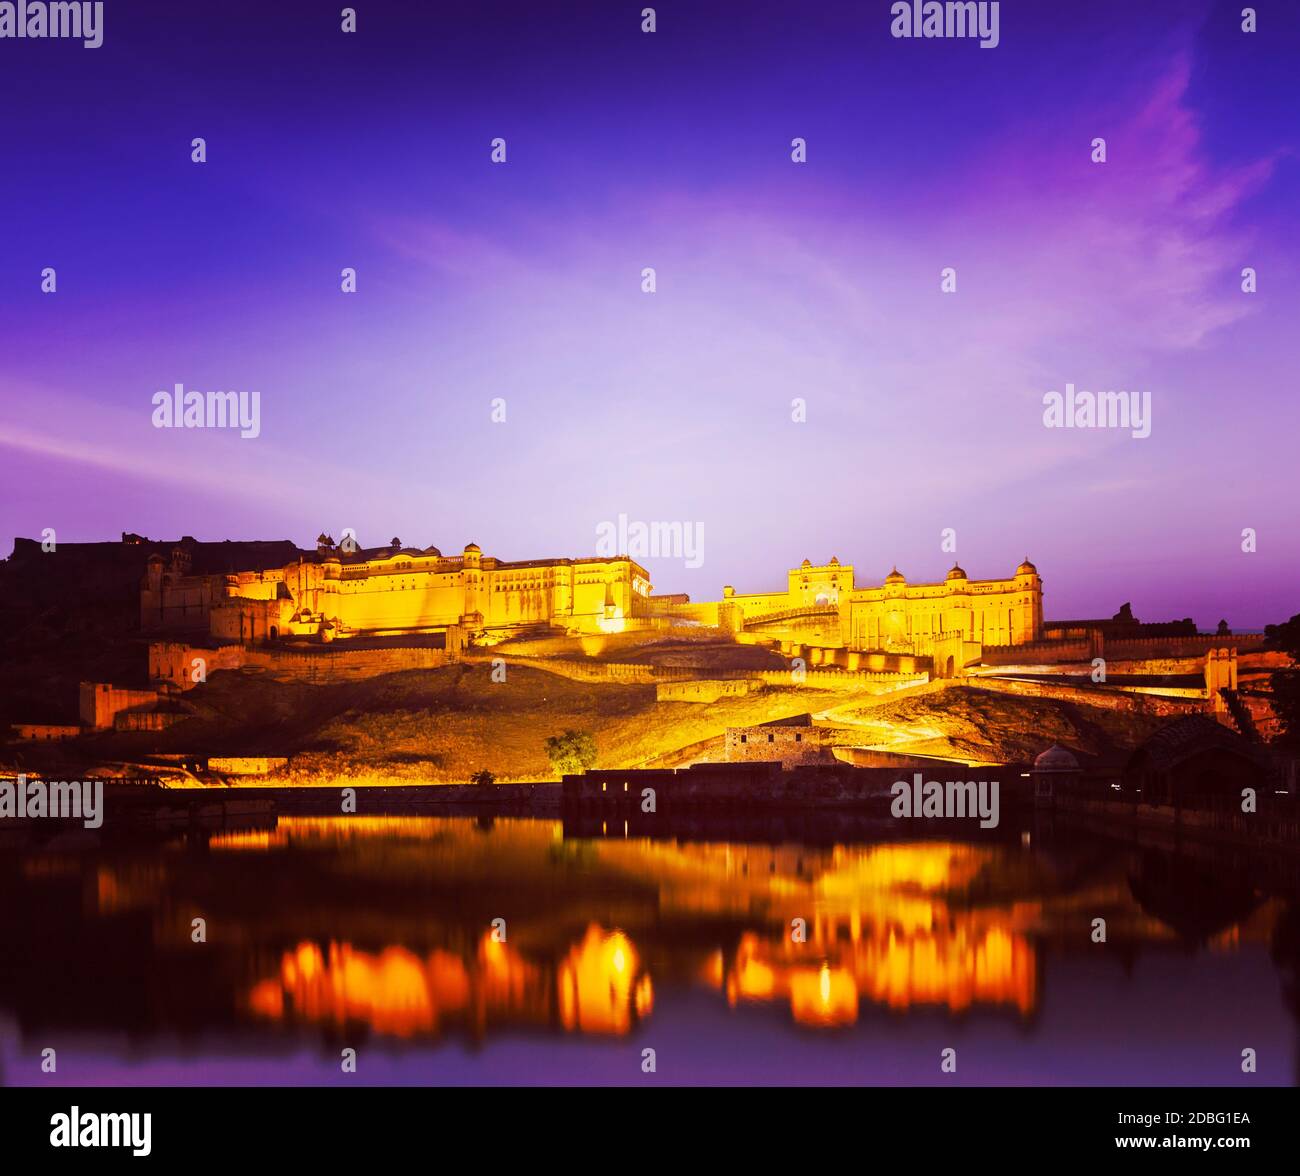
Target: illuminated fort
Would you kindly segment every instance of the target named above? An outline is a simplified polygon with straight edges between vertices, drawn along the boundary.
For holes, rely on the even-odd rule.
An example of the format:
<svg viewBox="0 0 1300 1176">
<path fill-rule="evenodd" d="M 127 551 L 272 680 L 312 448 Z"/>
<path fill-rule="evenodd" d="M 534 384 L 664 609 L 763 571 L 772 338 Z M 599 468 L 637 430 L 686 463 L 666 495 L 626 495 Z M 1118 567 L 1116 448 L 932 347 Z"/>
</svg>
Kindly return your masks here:
<svg viewBox="0 0 1300 1176">
<path fill-rule="evenodd" d="M 486 555 L 472 542 L 457 556 L 445 558 L 435 546 L 417 550 L 395 543 L 387 548 L 350 551 L 322 534 L 315 554 L 304 553 L 284 566 L 224 574 L 193 574 L 188 549 L 176 546 L 169 567 L 160 555 L 150 556 L 141 595 L 141 625 L 147 631 L 180 631 L 207 628 L 214 639 L 251 644 L 291 637 L 313 637 L 323 641 L 360 636 L 395 636 L 444 632 L 454 625 L 473 633 L 543 625 L 590 633 L 615 630 L 629 617 L 645 615 L 650 585 L 646 571 L 631 559 L 557 559 L 507 563 Z"/>
<path fill-rule="evenodd" d="M 1043 635 L 1042 583 L 1033 564 L 1024 561 L 1009 578 L 975 580 L 955 565 L 942 582 L 910 584 L 895 568 L 879 586 L 857 586 L 852 565 L 805 562 L 789 572 L 783 591 L 740 595 L 727 586 L 720 600 L 693 603 L 685 596 L 653 596 L 647 570 L 628 557 L 507 562 L 486 555 L 472 542 L 459 555 L 445 556 L 436 548 L 390 547 L 348 550 L 322 534 L 315 552 L 300 552 L 288 563 L 220 573 L 192 571 L 192 547 L 183 543 L 172 549 L 170 563 L 157 553 L 150 555 L 141 593 L 141 626 L 148 633 L 205 631 L 215 641 L 254 644 L 292 638 L 321 640 L 445 633 L 455 626 L 469 638 L 497 639 L 540 628 L 572 635 L 661 630 L 677 625 L 703 626 L 775 640 L 815 640 L 818 644 L 856 650 L 936 655 L 944 642 L 1004 646 L 1038 641 Z"/>
</svg>

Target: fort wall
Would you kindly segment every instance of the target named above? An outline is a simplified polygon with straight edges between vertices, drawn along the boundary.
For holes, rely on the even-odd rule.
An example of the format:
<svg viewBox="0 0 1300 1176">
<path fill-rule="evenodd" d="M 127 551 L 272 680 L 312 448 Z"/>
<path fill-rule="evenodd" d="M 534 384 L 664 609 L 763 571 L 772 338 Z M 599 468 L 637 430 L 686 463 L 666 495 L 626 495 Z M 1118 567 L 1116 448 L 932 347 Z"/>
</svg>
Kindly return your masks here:
<svg viewBox="0 0 1300 1176">
<path fill-rule="evenodd" d="M 723 679 L 656 682 L 656 700 L 663 702 L 712 703 L 726 697 L 742 697 L 760 688 L 762 684 L 746 678 L 734 679 Z"/>
<path fill-rule="evenodd" d="M 157 706 L 159 696 L 156 690 L 136 690 L 118 687 L 105 683 L 81 682 L 79 692 L 79 715 L 83 725 L 93 730 L 105 730 L 113 727 L 115 718 L 123 712 L 135 710 L 152 710 Z"/>
<path fill-rule="evenodd" d="M 424 646 L 353 649 L 332 646 L 316 650 L 299 650 L 233 645 L 208 648 L 177 642 L 155 642 L 149 646 L 150 678 L 188 691 L 213 672 L 250 669 L 263 671 L 276 680 L 321 683 L 354 681 L 406 670 L 439 668 L 458 660 L 446 650 Z M 196 659 L 202 662 L 203 677 L 196 681 L 194 676 Z"/>
<path fill-rule="evenodd" d="M 1196 713 L 1205 713 L 1207 704 L 1202 691 L 1192 691 L 1186 698 L 1168 697 L 1133 690 L 1111 689 L 1100 685 L 1088 688 L 1047 682 L 982 677 L 967 684 L 978 689 L 1030 697 L 1048 698 L 1123 711 L 1155 715 L 1180 717 Z"/>
<path fill-rule="evenodd" d="M 76 725 L 36 723 L 32 724 L 21 723 L 12 725 L 15 738 L 21 741 L 41 742 L 46 741 L 56 741 L 73 738 L 81 734 L 81 727 Z"/>
</svg>

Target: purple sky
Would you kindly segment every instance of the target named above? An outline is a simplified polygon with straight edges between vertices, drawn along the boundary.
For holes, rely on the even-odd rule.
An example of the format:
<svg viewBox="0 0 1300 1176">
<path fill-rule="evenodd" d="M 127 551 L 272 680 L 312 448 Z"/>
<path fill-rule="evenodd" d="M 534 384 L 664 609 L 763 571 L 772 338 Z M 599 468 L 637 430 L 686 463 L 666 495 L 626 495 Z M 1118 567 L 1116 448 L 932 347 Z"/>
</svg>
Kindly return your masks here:
<svg viewBox="0 0 1300 1176">
<path fill-rule="evenodd" d="M 110 3 L 102 45 L 0 40 L 0 357 L 0 534 L 100 540 L 130 529 L 155 537 L 312 539 L 321 530 L 458 551 L 468 540 L 507 560 L 594 553 L 598 523 L 628 517 L 703 523 L 704 565 L 647 558 L 656 588 L 701 598 L 781 587 L 787 566 L 836 555 L 874 583 L 896 563 L 913 580 L 942 578 L 941 529 L 956 529 L 958 558 L 972 577 L 1006 576 L 1027 553 L 1044 574 L 1048 618 L 1108 615 L 1129 599 L 1139 617 L 1258 627 L 1300 611 L 1296 367 L 1300 346 L 1297 125 L 1300 9 L 1265 2 L 1256 35 L 1239 31 L 1240 3 L 1001 3 L 1001 44 L 891 38 L 889 3 L 660 3 L 656 34 L 639 31 L 641 3 L 362 5 L 356 35 L 338 32 L 337 5 Z M 152 394 L 175 385 L 260 392 L 261 437 L 151 427 Z M 1152 434 L 1044 429 L 1042 395 L 1065 386 L 1150 391 Z M 357 267 L 358 294 L 339 292 L 342 267 Z M 507 138 L 509 163 L 488 161 L 493 136 Z M 940 294 L 942 267 L 957 267 L 958 293 Z M 1259 293 L 1239 291 L 1245 265 L 1259 270 Z M 209 162 L 190 163 L 193 136 L 207 138 Z M 789 161 L 793 136 L 808 140 L 808 163 Z M 58 293 L 39 292 L 43 267 L 57 268 Z M 641 293 L 642 267 L 657 268 L 657 293 Z M 1095 136 L 1107 138 L 1108 163 L 1089 161 Z M 1241 553 L 1242 528 L 1257 529 L 1258 552 Z M 791 423 L 794 396 L 807 399 L 807 424 Z M 490 421 L 492 398 L 506 398 L 507 423 Z"/>
</svg>

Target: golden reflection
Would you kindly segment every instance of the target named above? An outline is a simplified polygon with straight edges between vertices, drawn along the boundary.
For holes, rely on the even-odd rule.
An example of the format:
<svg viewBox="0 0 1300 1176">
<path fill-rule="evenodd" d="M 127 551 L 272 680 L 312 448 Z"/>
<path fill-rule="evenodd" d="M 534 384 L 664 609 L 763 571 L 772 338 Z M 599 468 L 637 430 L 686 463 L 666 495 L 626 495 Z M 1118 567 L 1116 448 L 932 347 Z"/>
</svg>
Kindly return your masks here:
<svg viewBox="0 0 1300 1176">
<path fill-rule="evenodd" d="M 215 850 L 274 855 L 286 849 L 313 852 L 318 888 L 302 898 L 300 942 L 284 950 L 283 923 L 255 903 L 242 930 L 248 942 L 270 945 L 278 964 L 249 983 L 245 1005 L 259 1017 L 338 1024 L 358 1020 L 395 1037 L 441 1033 L 453 1021 L 479 1034 L 499 1023 L 544 1025 L 582 1034 L 621 1035 L 653 1013 L 655 989 L 691 977 L 730 1005 L 779 1004 L 801 1025 L 832 1028 L 855 1024 L 864 1003 L 900 1013 L 923 1007 L 961 1013 L 984 1007 L 1030 1016 L 1039 1000 L 1039 951 L 1084 951 L 1094 912 L 1106 912 L 1112 941 L 1158 947 L 1176 942 L 1176 932 L 1135 901 L 1124 860 L 1104 864 L 1084 882 L 1063 887 L 1048 864 L 1016 847 L 937 842 L 818 846 L 785 844 L 565 837 L 560 822 L 502 818 L 485 825 L 459 817 L 282 817 L 272 832 L 229 833 L 210 839 Z M 179 854 L 149 871 L 105 864 L 90 899 L 102 914 L 153 905 L 159 937 L 183 940 L 191 908 L 185 872 L 192 867 L 200 890 L 210 883 L 196 863 Z M 1269 941 L 1279 907 L 1267 902 L 1246 921 L 1223 929 L 1204 946 L 1231 953 L 1247 943 Z M 508 943 L 464 924 L 466 898 L 488 889 L 498 894 L 511 931 Z M 271 879 L 277 862 L 244 860 L 239 876 Z M 655 976 L 638 946 L 655 942 Z M 356 902 L 357 887 L 375 886 L 374 901 Z M 806 939 L 791 936 L 793 919 L 805 921 Z M 392 893 L 419 895 L 393 906 Z M 334 941 L 311 937 L 329 926 Z"/>
<path fill-rule="evenodd" d="M 376 1032 L 398 1037 L 439 1033 L 445 1020 L 460 1018 L 481 1027 L 494 1018 L 546 1023 L 556 1007 L 560 1024 L 566 1030 L 597 1034 L 623 1034 L 652 1011 L 652 985 L 628 936 L 620 930 L 607 932 L 594 923 L 558 966 L 554 978 L 487 933 L 477 944 L 469 964 L 449 951 L 435 950 L 422 957 L 402 947 L 389 947 L 375 953 L 331 941 L 324 950 L 309 940 L 284 953 L 277 975 L 255 982 L 247 996 L 247 1008 L 263 1018 L 336 1024 L 363 1022 Z"/>
<path fill-rule="evenodd" d="M 560 966 L 557 981 L 561 1024 L 566 1030 L 604 1034 L 622 1034 L 628 1032 L 635 1020 L 649 1015 L 653 1000 L 650 976 L 640 971 L 640 961 L 627 936 L 619 930 L 606 933 L 597 924 L 591 924 L 581 943 L 574 947 Z"/>
<path fill-rule="evenodd" d="M 818 970 L 803 968 L 793 970 L 789 977 L 789 995 L 793 1016 L 799 1023 L 819 1027 L 832 1027 L 851 1024 L 857 1020 L 859 995 L 855 977 L 843 968 L 833 969 L 824 961 Z"/>
</svg>

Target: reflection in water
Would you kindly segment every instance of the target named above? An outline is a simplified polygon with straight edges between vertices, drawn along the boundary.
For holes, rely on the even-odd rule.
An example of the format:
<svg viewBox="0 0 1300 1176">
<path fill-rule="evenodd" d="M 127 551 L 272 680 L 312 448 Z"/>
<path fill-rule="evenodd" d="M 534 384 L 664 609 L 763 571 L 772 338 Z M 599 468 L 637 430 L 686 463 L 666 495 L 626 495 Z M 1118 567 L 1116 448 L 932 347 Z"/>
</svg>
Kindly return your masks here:
<svg viewBox="0 0 1300 1176">
<path fill-rule="evenodd" d="M 656 1006 L 693 990 L 711 1001 L 719 1018 L 773 1010 L 801 1026 L 842 1034 L 873 1016 L 900 1019 L 923 1009 L 944 1016 L 1006 1017 L 1030 1027 L 1040 1009 L 1045 973 L 1088 958 L 1127 968 L 1140 954 L 1161 953 L 1187 969 L 1206 955 L 1232 956 L 1272 944 L 1278 968 L 1292 977 L 1294 950 L 1279 945 L 1296 922 L 1288 897 L 1167 855 L 1074 841 L 1050 850 L 1016 841 L 810 845 L 565 838 L 558 822 L 400 817 L 283 818 L 273 828 L 75 855 L 47 852 L 0 859 L 0 886 L 20 900 L 0 907 L 0 932 L 18 963 L 0 971 L 0 1014 L 12 1009 L 24 1033 L 66 1013 L 55 993 L 62 974 L 93 960 L 101 985 L 77 1007 L 82 1029 L 127 1028 L 140 1043 L 170 1031 L 334 1037 L 360 1029 L 388 1039 L 436 1039 L 456 1031 L 478 1041 L 523 1028 L 598 1038 L 623 1038 L 656 1017 Z M 200 965 L 190 933 L 192 919 L 201 915 L 211 928 Z M 1097 916 L 1108 922 L 1108 952 L 1100 958 L 1090 933 Z M 48 955 L 51 941 L 69 945 L 62 965 Z M 12 912 L 26 904 L 40 916 L 20 921 Z"/>
<path fill-rule="evenodd" d="M 620 931 L 606 933 L 593 924 L 588 929 L 581 943 L 570 950 L 559 970 L 558 987 L 561 1021 L 565 1029 L 593 1033 L 626 1033 L 634 1021 L 649 1014 L 652 1003 L 650 975 L 640 972 L 640 960 L 628 937 Z"/>
<path fill-rule="evenodd" d="M 552 985 L 543 969 L 525 960 L 489 933 L 484 936 L 470 962 L 446 951 L 435 951 L 422 958 L 401 947 L 389 947 L 376 954 L 331 942 L 324 952 L 315 943 L 303 942 L 284 954 L 278 975 L 255 983 L 247 1004 L 258 1015 L 279 1021 L 290 1018 L 343 1025 L 360 1021 L 376 1032 L 403 1037 L 436 1032 L 444 1020 L 469 1014 L 480 1024 L 487 1020 L 545 1021 Z M 605 932 L 594 923 L 558 966 L 552 983 L 560 1024 L 567 1030 L 601 1034 L 624 1034 L 652 1008 L 652 988 L 629 939 L 620 931 Z"/>
<path fill-rule="evenodd" d="M 435 1031 L 443 1014 L 464 1009 L 469 995 L 468 975 L 461 959 L 445 952 L 432 952 L 425 960 L 400 947 L 389 947 L 376 955 L 332 942 L 324 953 L 316 944 L 304 942 L 284 956 L 279 977 L 255 984 L 248 1005 L 259 1014 L 278 1019 L 285 1016 L 287 1008 L 302 1019 L 334 1023 L 340 1026 L 357 1021 L 368 1024 L 374 1031 L 403 1037 Z"/>
<path fill-rule="evenodd" d="M 851 1025 L 857 1018 L 860 1000 L 868 1000 L 899 1011 L 923 1004 L 941 1005 L 956 1013 L 977 1004 L 1014 1006 L 1022 1015 L 1033 1011 L 1035 994 L 1035 956 L 1028 941 L 1002 927 L 990 927 L 973 935 L 962 929 L 938 933 L 885 931 L 876 936 L 825 945 L 813 942 L 825 956 L 819 964 L 751 933 L 743 935 L 730 961 L 719 951 L 712 956 L 702 973 L 707 982 L 723 991 L 729 1002 L 788 1000 L 796 1021 L 815 1026 Z"/>
<path fill-rule="evenodd" d="M 1004 1005 L 1028 1015 L 1035 1000 L 1035 956 L 1025 932 L 1042 914 L 1038 902 L 974 908 L 951 903 L 998 862 L 1001 849 L 938 843 L 810 850 L 804 848 L 666 843 L 647 841 L 595 842 L 592 862 L 657 887 L 661 912 L 731 911 L 759 924 L 740 932 L 733 949 L 712 951 L 696 973 L 735 1006 L 741 1002 L 782 1002 L 798 1022 L 823 1028 L 853 1024 L 863 999 L 896 1010 L 931 1004 L 962 1012 L 975 1004 Z M 362 1021 L 374 1031 L 404 1037 L 438 1032 L 447 1019 L 466 1019 L 481 1027 L 491 1022 L 555 1022 L 567 1031 L 623 1035 L 652 1011 L 652 982 L 627 931 L 591 922 L 576 940 L 533 962 L 485 932 L 472 954 L 438 950 L 422 956 L 395 944 L 370 953 L 349 943 L 299 943 L 285 953 L 277 976 L 255 982 L 248 1006 L 264 1017 L 343 1024 Z M 445 824 L 412 818 L 366 818 L 359 822 L 287 818 L 272 832 L 222 835 L 209 843 L 217 850 L 263 851 L 299 844 L 397 833 L 429 842 L 449 834 Z M 795 917 L 807 923 L 807 935 L 797 941 L 787 930 Z"/>
</svg>

